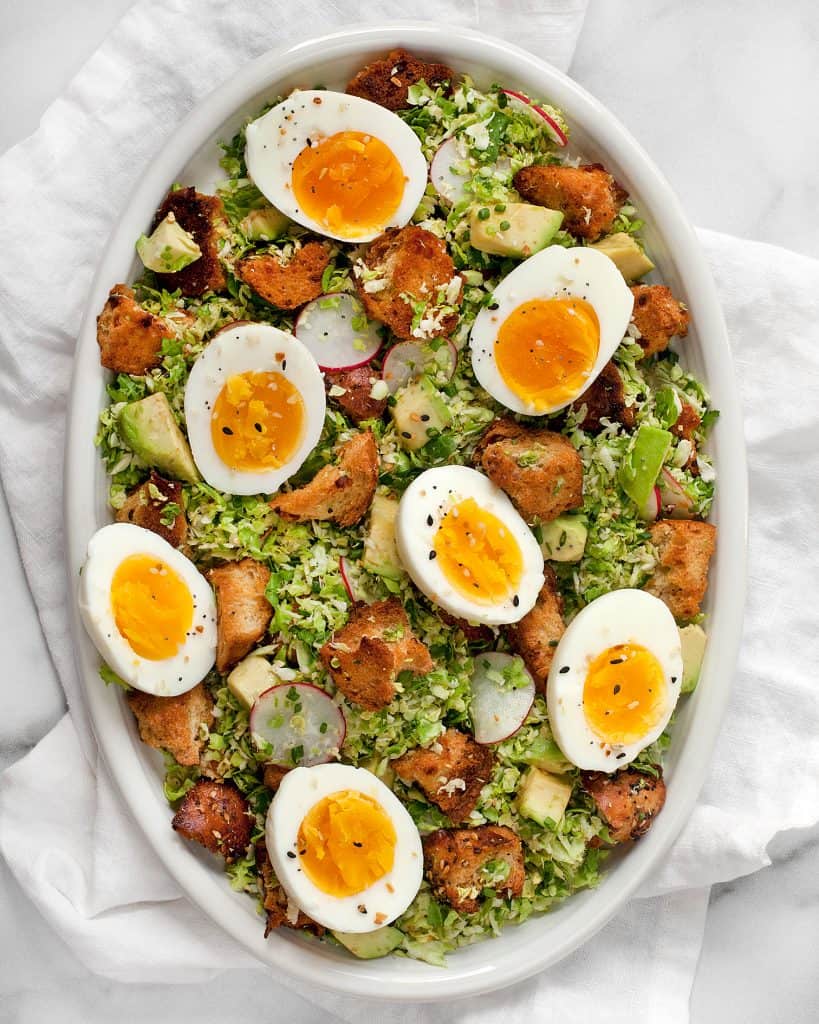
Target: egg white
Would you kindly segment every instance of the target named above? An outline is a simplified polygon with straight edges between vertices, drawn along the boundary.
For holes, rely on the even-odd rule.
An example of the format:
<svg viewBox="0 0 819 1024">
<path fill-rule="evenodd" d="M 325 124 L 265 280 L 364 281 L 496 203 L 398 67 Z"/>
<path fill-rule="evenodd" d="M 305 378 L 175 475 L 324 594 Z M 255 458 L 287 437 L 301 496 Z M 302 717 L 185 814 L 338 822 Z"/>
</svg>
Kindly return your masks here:
<svg viewBox="0 0 819 1024">
<path fill-rule="evenodd" d="M 372 931 L 393 921 L 408 908 L 420 887 L 423 871 L 423 852 L 419 833 L 407 810 L 387 786 L 366 769 L 335 763 L 308 767 L 298 767 L 287 773 L 270 805 L 266 818 L 265 841 L 275 874 L 288 896 L 302 911 L 327 928 L 341 931 L 362 933 Z M 375 800 L 389 817 L 396 834 L 393 869 L 363 892 L 344 897 L 334 897 L 319 890 L 299 867 L 298 834 L 302 821 L 313 806 L 326 796 L 344 790 L 354 790 Z"/>
<path fill-rule="evenodd" d="M 247 126 L 245 156 L 249 176 L 270 202 L 294 221 L 319 234 L 344 241 L 358 243 L 370 241 L 388 227 L 402 227 L 408 223 L 423 197 L 427 182 L 427 166 L 418 138 L 411 128 L 394 113 L 366 99 L 341 93 L 321 90 L 294 90 L 289 97 Z M 324 225 L 310 217 L 300 206 L 293 192 L 291 180 L 294 161 L 308 144 L 343 131 L 356 131 L 375 136 L 390 149 L 401 166 L 406 180 L 403 196 L 394 216 L 377 228 L 350 236 L 334 235 Z"/>
<path fill-rule="evenodd" d="M 323 428 L 326 405 L 323 377 L 312 355 L 294 336 L 268 324 L 238 322 L 226 327 L 215 336 L 194 363 L 186 385 L 184 406 L 187 430 L 194 461 L 207 483 L 223 492 L 240 495 L 271 494 L 298 470 L 317 444 Z M 274 372 L 287 378 L 302 395 L 306 420 L 303 438 L 290 460 L 278 468 L 257 472 L 235 469 L 224 463 L 214 448 L 211 432 L 211 416 L 218 395 L 230 377 L 247 372 Z"/>
<path fill-rule="evenodd" d="M 493 309 L 483 308 L 477 316 L 470 335 L 472 366 L 480 385 L 506 407 L 518 413 L 539 416 L 558 411 L 577 399 L 596 379 L 625 336 L 633 309 L 633 297 L 620 272 L 608 256 L 590 248 L 550 246 L 523 261 L 500 282 L 493 291 Z M 551 298 L 577 298 L 585 300 L 594 308 L 600 327 L 600 343 L 597 357 L 583 386 L 563 401 L 546 408 L 540 408 L 516 394 L 503 379 L 495 359 L 495 345 L 500 328 L 517 307 L 528 301 Z"/>
<path fill-rule="evenodd" d="M 211 587 L 192 562 L 157 534 L 133 524 L 115 523 L 101 528 L 91 538 L 80 579 L 78 601 L 85 628 L 101 656 L 117 675 L 134 688 L 158 696 L 176 696 L 191 689 L 204 678 L 214 663 L 217 639 L 215 598 Z M 148 660 L 137 655 L 116 625 L 111 602 L 111 584 L 117 568 L 128 556 L 143 554 L 159 558 L 180 576 L 190 592 L 194 607 L 193 623 L 184 644 L 175 656 L 162 660 Z"/>
<path fill-rule="evenodd" d="M 661 600 L 642 590 L 622 589 L 602 596 L 591 602 L 572 620 L 557 647 L 548 678 L 547 701 L 550 725 L 556 741 L 567 759 L 583 770 L 613 772 L 628 765 L 644 749 L 658 739 L 668 724 L 680 694 L 682 679 L 682 659 L 680 635 L 671 612 Z M 583 711 L 583 693 L 588 668 L 591 662 L 607 648 L 626 643 L 638 644 L 650 651 L 659 662 L 666 680 L 666 704 L 658 724 L 632 744 L 612 745 L 604 741 L 590 727 Z"/>
<path fill-rule="evenodd" d="M 494 625 L 519 621 L 534 605 L 544 580 L 542 552 L 534 536 L 505 493 L 480 472 L 465 466 L 442 466 L 425 471 L 412 482 L 400 500 L 395 527 L 396 541 L 401 561 L 415 584 L 433 602 L 453 615 L 475 622 Z M 521 549 L 524 568 L 518 592 L 495 606 L 471 601 L 452 586 L 441 569 L 438 561 L 430 558 L 436 534 L 442 519 L 451 506 L 469 497 L 503 522 Z"/>
</svg>

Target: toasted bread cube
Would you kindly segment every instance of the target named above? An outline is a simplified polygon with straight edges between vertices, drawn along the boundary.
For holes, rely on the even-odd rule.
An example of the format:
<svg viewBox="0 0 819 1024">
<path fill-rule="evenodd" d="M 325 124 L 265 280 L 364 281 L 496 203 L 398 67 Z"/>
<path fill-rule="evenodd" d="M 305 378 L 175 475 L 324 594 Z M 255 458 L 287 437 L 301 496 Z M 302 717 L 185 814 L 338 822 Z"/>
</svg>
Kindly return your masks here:
<svg viewBox="0 0 819 1024">
<path fill-rule="evenodd" d="M 126 692 L 126 699 L 137 720 L 140 737 L 144 743 L 154 748 L 169 751 L 180 765 L 189 766 L 198 764 L 205 741 L 202 729 L 203 724 L 209 728 L 213 721 L 213 701 L 203 684 L 199 683 L 189 691 L 173 697 L 161 697 L 135 690 Z"/>
<path fill-rule="evenodd" d="M 592 433 L 598 433 L 603 427 L 602 419 L 621 423 L 628 431 L 634 427 L 634 409 L 625 404 L 623 380 L 617 366 L 610 360 L 603 368 L 600 374 L 591 385 L 572 405 L 572 409 L 579 412 L 583 406 L 586 410 L 583 418 L 578 425 L 582 430 Z"/>
<path fill-rule="evenodd" d="M 359 71 L 349 83 L 346 92 L 378 104 L 389 110 L 396 111 L 408 107 L 408 88 L 422 80 L 433 89 L 447 82 L 450 88 L 456 76 L 451 68 L 443 64 L 426 62 L 400 48 L 392 51 L 383 59 L 372 62 Z"/>
<path fill-rule="evenodd" d="M 591 241 L 595 241 L 610 230 L 620 208 L 627 197 L 627 193 L 601 164 L 588 164 L 577 167 L 532 165 L 523 168 L 514 175 L 514 187 L 527 202 L 564 212 L 563 228 L 576 237 Z"/>
<path fill-rule="evenodd" d="M 172 820 L 172 827 L 184 837 L 199 843 L 212 852 L 223 856 L 228 864 L 244 855 L 251 840 L 252 828 L 252 816 L 245 798 L 233 783 L 200 779 L 184 796 Z"/>
<path fill-rule="evenodd" d="M 323 467 L 309 484 L 290 492 L 280 494 L 271 501 L 272 508 L 283 518 L 293 521 L 332 521 L 343 527 L 352 526 L 363 518 L 370 506 L 378 483 L 379 461 L 375 438 L 370 430 L 357 434 L 341 447 L 338 466 L 331 465 Z"/>
<path fill-rule="evenodd" d="M 334 387 L 345 389 L 343 394 L 331 395 L 331 398 L 356 425 L 370 419 L 381 419 L 387 407 L 387 398 L 372 398 L 373 386 L 382 378 L 368 365 L 353 369 L 325 373 L 325 384 L 329 391 Z"/>
<path fill-rule="evenodd" d="M 272 616 L 272 608 L 264 593 L 270 578 L 270 569 L 250 557 L 239 561 L 227 563 L 209 571 L 208 577 L 216 593 L 217 607 L 217 646 L 216 667 L 220 673 L 224 673 L 232 666 L 243 658 L 264 635 Z"/>
<path fill-rule="evenodd" d="M 685 306 L 675 298 L 669 288 L 663 285 L 637 285 L 630 288 L 634 298 L 633 321 L 642 336 L 637 340 L 647 357 L 665 350 L 674 336 L 683 337 L 687 335 L 690 320 L 690 316 Z"/>
<path fill-rule="evenodd" d="M 686 621 L 697 616 L 708 585 L 709 564 L 716 547 L 716 528 L 711 524 L 694 520 L 662 520 L 650 525 L 651 540 L 657 548 L 658 560 L 652 576 L 645 585 L 645 590 L 664 601 L 676 619 Z"/>
<path fill-rule="evenodd" d="M 279 765 L 271 764 L 265 764 L 263 772 L 263 781 L 265 786 L 274 792 L 277 791 L 280 784 L 290 769 Z"/>
<path fill-rule="evenodd" d="M 146 310 L 136 302 L 134 290 L 124 284 L 117 284 L 112 289 L 101 312 L 97 318 L 97 341 L 99 346 L 101 365 L 117 373 L 143 375 L 160 364 L 163 338 L 174 338 L 177 332 L 170 323 Z"/>
<path fill-rule="evenodd" d="M 124 503 L 117 511 L 115 517 L 117 522 L 132 523 L 157 534 L 178 549 L 184 545 L 187 535 L 187 522 L 183 504 L 182 487 L 179 482 L 167 480 L 153 470 L 148 480 L 130 492 Z M 168 527 L 163 520 L 167 517 L 170 506 L 175 506 L 179 510 Z"/>
<path fill-rule="evenodd" d="M 539 693 L 545 694 L 549 672 L 557 645 L 566 628 L 563 616 L 563 602 L 558 590 L 556 577 L 550 566 L 544 566 L 545 581 L 534 606 L 519 622 L 506 627 L 505 634 L 514 651 L 522 657 L 527 668 L 534 680 Z"/>
<path fill-rule="evenodd" d="M 431 747 L 413 749 L 391 763 L 394 771 L 405 784 L 418 786 L 430 802 L 434 804 L 454 822 L 458 823 L 467 820 L 477 804 L 483 787 L 490 779 L 495 759 L 490 749 L 477 743 L 471 736 L 451 728 L 445 731 Z"/>
<path fill-rule="evenodd" d="M 432 669 L 433 663 L 428 650 L 413 634 L 403 606 L 395 597 L 384 601 L 355 607 L 347 623 L 335 632 L 319 653 L 335 684 L 348 700 L 367 710 L 377 710 L 388 705 L 394 697 L 396 678 L 402 670 L 424 675 Z"/>
<path fill-rule="evenodd" d="M 490 425 L 490 440 L 480 444 L 479 464 L 488 477 L 498 486 L 506 492 L 523 518 L 530 523 L 536 520 L 548 522 L 565 512 L 583 505 L 583 467 L 580 455 L 567 438 L 550 430 L 528 428 L 508 420 L 501 427 Z M 500 437 L 502 431 L 506 436 Z"/>
<path fill-rule="evenodd" d="M 601 772 L 585 772 L 581 774 L 582 785 L 595 801 L 598 811 L 608 826 L 612 842 L 619 843 L 635 840 L 647 832 L 654 818 L 661 810 L 665 801 L 666 787 L 662 777 L 656 778 L 631 769 L 625 769 L 612 775 Z"/>
<path fill-rule="evenodd" d="M 425 873 L 436 897 L 445 901 L 460 913 L 474 913 L 479 909 L 482 890 L 489 887 L 511 899 L 521 894 L 525 878 L 523 847 L 520 838 L 509 827 L 489 824 L 470 829 L 440 829 L 423 838 Z M 508 865 L 508 873 L 504 881 L 491 884 L 491 878 L 486 877 L 483 870 L 489 863 L 501 861 Z"/>
<path fill-rule="evenodd" d="M 155 215 L 152 231 L 169 213 L 173 213 L 180 227 L 190 234 L 198 245 L 203 255 L 182 269 L 173 273 L 157 273 L 156 278 L 161 287 L 169 291 L 180 289 L 184 296 L 199 296 L 209 291 L 220 292 L 226 287 L 226 277 L 219 259 L 219 251 L 223 239 L 230 228 L 221 199 L 217 196 L 200 193 L 190 187 L 169 192 Z"/>
<path fill-rule="evenodd" d="M 463 291 L 463 283 L 442 240 L 429 231 L 413 224 L 400 229 L 390 228 L 372 242 L 355 270 L 355 285 L 368 317 L 386 324 L 397 337 L 404 339 L 420 338 L 429 339 L 450 334 L 456 328 Z M 415 302 L 426 303 L 426 309 L 417 328 L 413 328 Z"/>
<path fill-rule="evenodd" d="M 246 283 L 265 301 L 283 310 L 294 310 L 322 294 L 322 276 L 329 263 L 329 250 L 320 242 L 309 242 L 296 251 L 288 262 L 284 263 L 276 256 L 270 253 L 252 256 L 242 260 L 236 266 L 236 275 Z"/>
<path fill-rule="evenodd" d="M 321 937 L 325 929 L 292 904 L 276 878 L 264 841 L 260 840 L 255 846 L 256 865 L 259 877 L 259 886 L 262 897 L 262 905 L 266 915 L 265 938 L 276 928 L 283 927 L 306 930 Z"/>
<path fill-rule="evenodd" d="M 694 407 L 689 402 L 682 402 L 682 407 L 679 415 L 677 419 L 670 429 L 678 437 L 687 440 L 692 441 L 695 433 L 699 427 L 701 422 L 701 418 Z"/>
</svg>

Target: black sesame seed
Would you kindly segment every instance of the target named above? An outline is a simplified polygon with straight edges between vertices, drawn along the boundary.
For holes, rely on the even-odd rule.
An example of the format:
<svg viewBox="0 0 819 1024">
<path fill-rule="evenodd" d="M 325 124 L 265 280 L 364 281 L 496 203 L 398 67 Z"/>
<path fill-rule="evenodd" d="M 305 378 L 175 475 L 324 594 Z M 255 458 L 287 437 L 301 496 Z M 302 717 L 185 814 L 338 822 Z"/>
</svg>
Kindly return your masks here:
<svg viewBox="0 0 819 1024">
<path fill-rule="evenodd" d="M 411 434 L 411 433 L 407 431 L 403 431 L 401 436 L 405 438 L 406 439 L 410 439 L 412 435 Z"/>
<path fill-rule="evenodd" d="M 292 859 L 296 859 L 296 854 L 292 851 L 287 851 L 287 857 Z"/>
<path fill-rule="evenodd" d="M 262 432 L 262 426 L 260 423 L 256 422 L 254 424 L 254 428 L 255 428 L 257 432 Z"/>
<path fill-rule="evenodd" d="M 677 678 L 676 676 L 672 676 L 671 679 L 671 683 L 673 684 L 677 682 Z"/>
<path fill-rule="evenodd" d="M 625 660 L 625 658 L 619 658 L 610 660 L 610 665 L 615 665 L 623 663 Z"/>
<path fill-rule="evenodd" d="M 361 848 L 363 845 L 363 843 L 355 841 L 354 840 L 353 845 L 353 846 L 357 848 Z"/>
<path fill-rule="evenodd" d="M 357 908 L 358 912 L 362 914 L 367 914 L 367 909 L 364 904 L 360 904 Z"/>
<path fill-rule="evenodd" d="M 424 413 L 420 415 L 420 418 L 422 422 L 426 422 L 430 420 L 430 418 L 429 414 Z"/>
<path fill-rule="evenodd" d="M 622 752 L 617 755 L 616 754 L 616 759 L 621 759 L 625 757 L 626 756 L 626 752 Z"/>
<path fill-rule="evenodd" d="M 427 519 L 426 521 L 428 526 L 432 526 L 434 522 L 432 515 L 428 515 Z"/>
<path fill-rule="evenodd" d="M 429 560 L 434 560 L 437 556 L 437 552 L 433 550 L 429 552 Z"/>
<path fill-rule="evenodd" d="M 619 684 L 615 684 L 614 688 L 613 689 L 613 694 L 616 695 L 621 691 L 621 687 Z"/>
<path fill-rule="evenodd" d="M 226 426 L 222 428 L 223 435 L 224 434 L 230 436 L 234 435 L 233 434 L 233 430 Z"/>
<path fill-rule="evenodd" d="M 568 666 L 562 666 L 559 670 L 560 674 L 564 674 L 570 671 L 570 667 Z"/>
<path fill-rule="evenodd" d="M 518 607 L 520 603 L 520 600 L 518 595 L 514 595 L 513 599 L 513 603 L 512 601 L 514 607 Z"/>
</svg>

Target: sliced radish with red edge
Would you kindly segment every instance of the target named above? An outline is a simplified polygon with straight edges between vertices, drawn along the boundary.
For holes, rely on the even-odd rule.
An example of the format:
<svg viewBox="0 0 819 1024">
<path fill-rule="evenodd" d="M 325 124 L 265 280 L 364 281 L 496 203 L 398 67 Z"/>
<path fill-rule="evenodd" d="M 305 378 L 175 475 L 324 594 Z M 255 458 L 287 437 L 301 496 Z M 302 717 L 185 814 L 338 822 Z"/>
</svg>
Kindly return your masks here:
<svg viewBox="0 0 819 1024">
<path fill-rule="evenodd" d="M 683 487 L 667 469 L 662 468 L 659 483 L 662 512 L 672 518 L 683 519 L 690 518 L 693 507 L 693 501 Z"/>
<path fill-rule="evenodd" d="M 655 484 L 645 505 L 640 511 L 640 515 L 643 520 L 649 522 L 655 521 L 659 516 L 662 504 L 660 488 Z"/>
<path fill-rule="evenodd" d="M 356 592 L 351 578 L 348 561 L 343 555 L 339 559 L 339 566 L 341 578 L 350 600 L 355 604 L 360 600 L 356 595 Z"/>
<path fill-rule="evenodd" d="M 525 110 L 532 117 L 544 126 L 555 143 L 564 148 L 568 143 L 568 139 L 565 133 L 554 117 L 524 94 L 513 90 L 501 90 L 503 94 L 507 96 L 510 106 Z"/>
<path fill-rule="evenodd" d="M 444 141 L 438 148 L 431 161 L 429 174 L 430 180 L 438 193 L 444 200 L 453 205 L 464 199 L 466 195 L 464 188 L 469 178 L 454 172 L 453 167 L 463 161 L 456 139 L 452 137 Z"/>
<path fill-rule="evenodd" d="M 471 689 L 472 693 L 471 714 L 475 739 L 480 744 L 495 744 L 512 736 L 521 728 L 531 710 L 535 696 L 535 683 L 519 658 L 499 651 L 475 655 Z M 503 672 L 516 661 L 520 663 L 519 669 L 527 678 L 526 684 L 514 689 L 504 680 Z"/>
<path fill-rule="evenodd" d="M 282 683 L 268 689 L 257 697 L 250 712 L 250 730 L 254 742 L 266 755 L 269 762 L 283 767 L 310 766 L 330 761 L 336 758 L 346 736 L 346 722 L 343 712 L 327 693 L 312 684 L 302 683 Z"/>
<path fill-rule="evenodd" d="M 390 348 L 384 359 L 382 367 L 382 376 L 391 394 L 395 394 L 400 388 L 422 376 L 434 362 L 444 372 L 449 380 L 454 375 L 457 364 L 457 349 L 450 340 L 446 338 L 446 346 L 433 351 L 429 347 L 413 341 L 403 341 Z"/>
<path fill-rule="evenodd" d="M 299 314 L 294 327 L 294 335 L 313 355 L 321 370 L 350 370 L 368 364 L 382 348 L 382 338 L 377 323 L 366 319 L 361 303 L 356 297 L 348 293 L 329 293 L 307 303 Z"/>
</svg>

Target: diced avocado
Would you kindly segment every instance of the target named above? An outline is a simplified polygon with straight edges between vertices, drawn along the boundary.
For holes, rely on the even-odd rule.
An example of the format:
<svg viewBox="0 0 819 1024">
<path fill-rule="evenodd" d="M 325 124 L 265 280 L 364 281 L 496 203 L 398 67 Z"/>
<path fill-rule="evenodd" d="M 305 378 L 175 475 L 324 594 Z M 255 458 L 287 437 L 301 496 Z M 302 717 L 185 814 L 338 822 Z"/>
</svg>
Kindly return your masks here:
<svg viewBox="0 0 819 1024">
<path fill-rule="evenodd" d="M 284 233 L 291 221 L 286 216 L 273 206 L 265 206 L 250 211 L 239 224 L 239 228 L 248 240 L 253 241 L 263 240 L 267 241 L 274 240 Z"/>
<path fill-rule="evenodd" d="M 525 258 L 548 246 L 563 222 L 563 212 L 524 203 L 506 203 L 495 206 L 473 207 L 470 213 L 470 243 L 474 248 L 486 253 L 504 256 Z"/>
<path fill-rule="evenodd" d="M 644 424 L 639 427 L 635 435 L 632 450 L 626 454 L 618 473 L 618 481 L 625 493 L 630 496 L 639 509 L 644 509 L 647 505 L 666 456 L 671 446 L 673 438 L 669 431 Z"/>
<path fill-rule="evenodd" d="M 691 624 L 679 629 L 682 649 L 683 671 L 681 693 L 691 693 L 696 687 L 698 682 L 707 640 L 707 636 L 702 627 L 696 624 Z"/>
<path fill-rule="evenodd" d="M 361 763 L 361 766 L 375 775 L 391 789 L 395 778 L 395 773 L 389 758 L 382 755 L 373 754 L 367 761 Z"/>
<path fill-rule="evenodd" d="M 124 443 L 149 466 L 168 476 L 190 483 L 196 483 L 200 478 L 188 442 L 176 422 L 166 396 L 163 392 L 157 392 L 147 397 L 126 405 L 120 412 L 118 422 L 118 432 Z"/>
<path fill-rule="evenodd" d="M 404 574 L 395 540 L 395 522 L 399 504 L 397 499 L 376 493 L 371 504 L 369 526 L 365 539 L 362 564 L 368 571 L 390 579 L 398 579 Z"/>
<path fill-rule="evenodd" d="M 572 765 L 565 757 L 555 741 L 542 733 L 536 736 L 529 749 L 520 759 L 526 763 L 545 772 L 560 775 L 570 770 Z"/>
<path fill-rule="evenodd" d="M 227 681 L 228 687 L 231 692 L 244 707 L 250 709 L 258 696 L 279 681 L 270 664 L 263 656 L 251 654 L 238 663 L 228 676 Z"/>
<path fill-rule="evenodd" d="M 544 772 L 532 766 L 528 770 L 518 791 L 518 808 L 520 813 L 541 825 L 545 825 L 548 820 L 558 823 L 562 818 L 568 805 L 573 788 L 572 783 L 563 778 Z"/>
<path fill-rule="evenodd" d="M 582 558 L 585 548 L 588 535 L 587 525 L 581 517 L 570 515 L 562 515 L 541 526 L 541 546 L 544 556 L 549 560 L 564 562 L 577 562 Z"/>
<path fill-rule="evenodd" d="M 156 228 L 150 236 L 141 235 L 136 244 L 136 249 L 140 259 L 147 269 L 160 273 L 173 273 L 181 270 L 201 257 L 201 250 L 191 234 L 183 229 L 177 221 L 173 212 L 169 212 Z"/>
<path fill-rule="evenodd" d="M 614 262 L 627 282 L 637 280 L 654 269 L 654 265 L 631 235 L 624 232 L 619 232 L 608 236 L 589 246 L 605 254 Z"/>
<path fill-rule="evenodd" d="M 362 933 L 352 933 L 335 931 L 331 932 L 337 940 L 358 958 L 367 960 L 383 957 L 394 951 L 402 944 L 404 937 L 402 932 L 391 926 L 385 926 L 374 931 Z"/>
<path fill-rule="evenodd" d="M 451 416 L 444 397 L 426 377 L 407 385 L 397 396 L 395 405 L 390 410 L 397 430 L 400 443 L 404 448 L 413 451 L 423 447 L 435 433 L 440 433 L 451 421 Z"/>
</svg>

